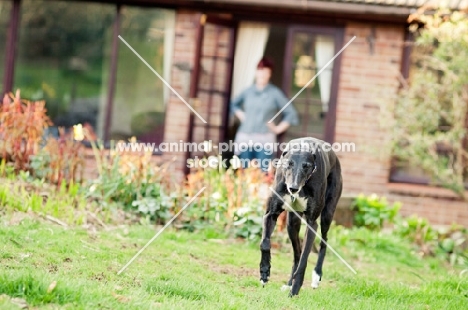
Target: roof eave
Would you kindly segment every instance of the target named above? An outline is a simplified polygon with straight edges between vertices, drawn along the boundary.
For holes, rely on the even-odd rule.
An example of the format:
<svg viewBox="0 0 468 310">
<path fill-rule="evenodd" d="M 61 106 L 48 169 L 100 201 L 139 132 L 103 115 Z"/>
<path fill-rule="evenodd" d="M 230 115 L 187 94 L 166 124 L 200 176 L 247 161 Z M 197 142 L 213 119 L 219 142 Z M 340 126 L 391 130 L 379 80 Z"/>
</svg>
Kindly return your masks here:
<svg viewBox="0 0 468 310">
<path fill-rule="evenodd" d="M 310 0 L 306 1 L 294 0 L 290 0 L 274 3 L 270 0 L 205 0 L 199 1 L 195 0 L 195 2 L 214 3 L 221 3 L 233 5 L 256 6 L 274 7 L 278 8 L 299 9 L 309 11 L 320 11 L 330 13 L 363 14 L 373 14 L 389 16 L 402 17 L 406 18 L 416 10 L 414 8 L 397 6 L 380 5 L 361 3 L 352 3 L 316 1 Z"/>
</svg>

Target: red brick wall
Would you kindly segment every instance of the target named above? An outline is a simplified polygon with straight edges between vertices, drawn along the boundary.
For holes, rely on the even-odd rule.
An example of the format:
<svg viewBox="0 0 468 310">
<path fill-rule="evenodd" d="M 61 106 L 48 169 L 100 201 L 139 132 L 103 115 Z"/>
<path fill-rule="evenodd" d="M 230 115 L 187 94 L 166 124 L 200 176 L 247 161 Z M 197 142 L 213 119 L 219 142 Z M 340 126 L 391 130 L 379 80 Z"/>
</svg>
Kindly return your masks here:
<svg viewBox="0 0 468 310">
<path fill-rule="evenodd" d="M 401 201 L 403 206 L 400 213 L 404 216 L 418 215 L 427 218 L 431 224 L 438 225 L 450 225 L 454 223 L 460 224 L 466 226 L 468 225 L 468 202 L 452 198 L 448 195 L 444 197 L 425 196 L 415 196 L 407 194 L 395 193 L 390 192 L 388 195 L 389 201 Z"/>
<path fill-rule="evenodd" d="M 201 13 L 186 11 L 178 11 L 176 15 L 173 63 L 170 85 L 190 104 L 187 91 L 188 92 L 190 84 L 190 79 L 186 79 L 187 73 L 182 71 L 176 67 L 176 64 L 182 63 L 193 69 L 195 59 L 194 58 L 196 45 L 197 31 L 201 16 Z M 180 140 L 187 141 L 190 111 L 186 104 L 182 101 L 171 91 L 170 99 L 167 107 L 165 125 L 164 142 L 179 142 Z M 176 174 L 182 177 L 183 169 L 185 162 L 185 153 L 181 152 L 169 152 L 164 154 L 164 160 L 170 160 L 176 157 L 176 160 L 172 166 Z"/>
<path fill-rule="evenodd" d="M 379 115 L 381 101 L 385 92 L 395 92 L 398 87 L 397 75 L 400 70 L 404 29 L 376 26 L 375 31 L 374 51 L 372 55 L 367 38 L 371 33 L 371 26 L 364 24 L 350 24 L 346 26 L 344 42 L 348 42 L 354 36 L 358 37 L 347 47 L 342 56 L 337 107 L 335 142 L 355 142 L 356 152 L 352 153 L 340 153 L 344 176 L 344 192 L 351 194 L 357 194 L 361 192 L 383 194 L 386 188 L 390 166 L 389 159 L 384 149 L 384 142 L 385 132 L 380 128 Z"/>
</svg>

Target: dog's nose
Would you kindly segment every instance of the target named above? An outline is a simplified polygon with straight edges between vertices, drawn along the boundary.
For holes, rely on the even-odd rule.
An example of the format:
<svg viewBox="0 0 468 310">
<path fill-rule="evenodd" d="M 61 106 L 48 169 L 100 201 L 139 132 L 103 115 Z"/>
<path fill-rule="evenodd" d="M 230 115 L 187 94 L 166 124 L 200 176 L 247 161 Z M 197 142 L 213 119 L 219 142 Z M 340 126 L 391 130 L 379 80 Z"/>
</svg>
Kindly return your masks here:
<svg viewBox="0 0 468 310">
<path fill-rule="evenodd" d="M 299 189 L 296 187 L 289 187 L 289 191 L 293 194 L 296 194 L 294 193 L 298 192 Z"/>
</svg>

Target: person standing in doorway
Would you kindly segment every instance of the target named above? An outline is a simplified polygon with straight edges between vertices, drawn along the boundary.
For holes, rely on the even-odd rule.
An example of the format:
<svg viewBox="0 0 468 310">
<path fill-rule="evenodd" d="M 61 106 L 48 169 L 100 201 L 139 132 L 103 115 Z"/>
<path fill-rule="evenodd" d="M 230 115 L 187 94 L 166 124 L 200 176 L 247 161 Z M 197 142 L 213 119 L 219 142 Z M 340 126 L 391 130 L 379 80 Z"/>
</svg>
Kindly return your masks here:
<svg viewBox="0 0 468 310">
<path fill-rule="evenodd" d="M 269 82 L 273 71 L 273 62 L 264 56 L 258 63 L 255 76 L 255 83 L 243 91 L 235 98 L 231 101 L 231 110 L 241 122 L 235 137 L 235 143 L 236 147 L 235 154 L 241 159 L 242 163 L 249 162 L 254 159 L 258 160 L 262 170 L 267 171 L 270 163 L 274 156 L 274 150 L 273 146 L 277 141 L 277 135 L 284 133 L 291 125 L 295 125 L 299 124 L 297 112 L 291 103 L 278 115 L 279 123 L 275 124 L 276 118 L 273 122 L 268 123 L 289 101 L 281 90 Z"/>
</svg>

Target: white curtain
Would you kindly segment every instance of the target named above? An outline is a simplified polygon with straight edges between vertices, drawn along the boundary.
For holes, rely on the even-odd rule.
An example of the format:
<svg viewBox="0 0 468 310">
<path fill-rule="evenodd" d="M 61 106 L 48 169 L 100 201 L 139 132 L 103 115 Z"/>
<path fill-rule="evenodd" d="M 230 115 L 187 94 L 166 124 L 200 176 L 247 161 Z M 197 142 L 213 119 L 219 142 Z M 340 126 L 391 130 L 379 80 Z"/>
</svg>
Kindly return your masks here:
<svg viewBox="0 0 468 310">
<path fill-rule="evenodd" d="M 241 22 L 239 25 L 234 58 L 233 78 L 231 96 L 233 98 L 240 94 L 243 90 L 254 82 L 257 63 L 261 58 L 263 56 L 269 33 L 269 24 L 252 22 Z"/>
<path fill-rule="evenodd" d="M 335 51 L 333 38 L 328 36 L 320 36 L 320 35 L 316 37 L 315 49 L 316 55 L 317 71 L 321 70 L 334 56 Z M 333 62 L 328 65 L 326 69 L 322 71 L 318 77 L 322 104 L 322 108 L 323 112 L 328 112 L 329 103 L 331 90 L 333 67 Z"/>
<path fill-rule="evenodd" d="M 171 74 L 173 55 L 174 48 L 175 30 L 175 22 L 176 18 L 175 15 L 175 11 L 165 11 L 165 18 L 164 41 L 164 49 L 163 72 L 163 78 L 167 83 L 171 83 Z M 171 91 L 168 87 L 164 86 L 163 91 L 164 104 L 167 105 L 169 100 L 170 92 Z"/>
</svg>

